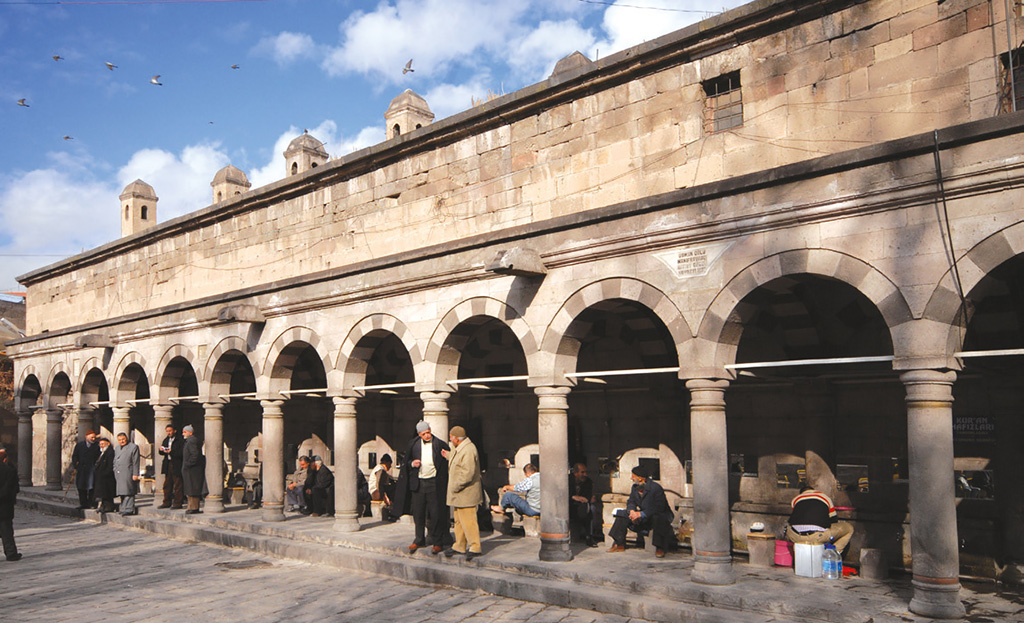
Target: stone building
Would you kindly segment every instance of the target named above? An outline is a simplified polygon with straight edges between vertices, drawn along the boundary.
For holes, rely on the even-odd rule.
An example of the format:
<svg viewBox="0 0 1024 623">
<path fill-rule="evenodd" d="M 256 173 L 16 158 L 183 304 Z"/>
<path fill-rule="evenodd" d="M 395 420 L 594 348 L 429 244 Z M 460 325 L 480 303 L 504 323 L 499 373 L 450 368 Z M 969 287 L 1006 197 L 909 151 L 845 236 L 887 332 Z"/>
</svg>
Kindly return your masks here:
<svg viewBox="0 0 1024 623">
<path fill-rule="evenodd" d="M 480 447 L 490 489 L 511 477 L 501 459 L 538 459 L 544 479 L 540 558 L 570 559 L 566 481 L 569 462 L 587 463 L 609 507 L 621 498 L 630 467 L 642 461 L 657 470 L 681 517 L 693 527 L 694 581 L 731 583 L 734 555 L 754 519 L 779 529 L 801 481 L 825 488 L 858 529 L 850 557 L 865 547 L 887 550 L 891 564 L 914 573 L 913 612 L 940 617 L 960 616 L 959 574 L 1011 577 L 1024 558 L 1024 508 L 1022 340 L 1024 162 L 1018 50 L 1007 48 L 1024 24 L 1001 3 L 978 0 L 764 0 L 594 62 L 574 53 L 547 80 L 434 123 L 423 99 L 406 92 L 393 103 L 386 142 L 334 160 L 305 133 L 288 147 L 286 178 L 265 187 L 217 198 L 217 203 L 20 277 L 28 292 L 27 338 L 11 342 L 18 393 L 21 472 L 29 484 L 60 487 L 69 445 L 91 425 L 151 437 L 168 422 L 193 424 L 204 439 L 211 490 L 207 511 L 220 511 L 224 470 L 262 465 L 267 521 L 283 519 L 283 473 L 302 447 L 327 442 L 337 476 L 337 529 L 356 530 L 355 469 L 368 470 L 373 453 L 404 448 L 422 417 L 444 438 L 450 425 L 463 425 Z"/>
</svg>

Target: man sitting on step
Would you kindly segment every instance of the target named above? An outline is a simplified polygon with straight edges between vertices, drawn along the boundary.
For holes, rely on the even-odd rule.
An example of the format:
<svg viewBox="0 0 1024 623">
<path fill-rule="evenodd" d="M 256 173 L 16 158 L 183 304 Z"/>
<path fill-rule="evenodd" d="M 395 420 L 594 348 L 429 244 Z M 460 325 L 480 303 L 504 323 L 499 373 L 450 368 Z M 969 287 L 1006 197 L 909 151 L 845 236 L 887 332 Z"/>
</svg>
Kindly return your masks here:
<svg viewBox="0 0 1024 623">
<path fill-rule="evenodd" d="M 663 558 L 667 552 L 675 549 L 676 541 L 671 525 L 673 514 L 661 485 L 650 478 L 645 468 L 638 466 L 632 469 L 631 479 L 633 483 L 626 507 L 617 511 L 615 521 L 609 533 L 614 543 L 608 551 L 612 553 L 625 551 L 625 541 L 628 529 L 638 533 L 637 546 L 642 548 L 644 544 L 644 534 L 649 531 L 653 532 L 652 539 L 656 549 L 656 557 Z"/>
</svg>

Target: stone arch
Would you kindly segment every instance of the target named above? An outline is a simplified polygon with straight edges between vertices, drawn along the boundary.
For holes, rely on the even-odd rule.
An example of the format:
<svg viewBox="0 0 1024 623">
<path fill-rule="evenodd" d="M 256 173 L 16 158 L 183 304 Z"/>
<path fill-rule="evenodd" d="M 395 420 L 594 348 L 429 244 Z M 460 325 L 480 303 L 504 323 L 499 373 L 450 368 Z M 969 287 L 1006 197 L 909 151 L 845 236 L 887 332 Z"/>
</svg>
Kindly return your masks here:
<svg viewBox="0 0 1024 623">
<path fill-rule="evenodd" d="M 70 373 L 64 361 L 57 361 L 51 368 L 44 390 L 46 398 L 46 404 L 51 408 L 55 408 L 58 404 L 69 401 L 73 398 L 75 390 L 75 385 Z M 58 379 L 62 374 L 67 380 L 68 387 L 67 392 L 63 396 L 63 402 L 57 402 L 61 398 L 55 397 L 55 385 Z"/>
<path fill-rule="evenodd" d="M 166 350 L 157 364 L 155 373 L 156 383 L 156 390 L 153 396 L 161 403 L 167 401 L 178 388 L 177 384 L 173 384 L 170 382 L 180 379 L 181 370 L 169 370 L 170 363 L 176 359 L 182 359 L 187 362 L 196 376 L 198 381 L 202 382 L 202 377 L 198 376 L 203 372 L 198 366 L 198 361 L 191 349 L 182 344 L 175 344 Z"/>
<path fill-rule="evenodd" d="M 581 288 L 568 297 L 547 327 L 540 351 L 544 359 L 545 383 L 565 384 L 564 374 L 575 370 L 576 360 L 580 347 L 581 332 L 585 332 L 586 328 L 573 323 L 581 313 L 599 303 L 615 299 L 621 299 L 637 303 L 651 311 L 665 326 L 674 343 L 679 361 L 682 361 L 682 347 L 692 339 L 692 333 L 683 315 L 665 293 L 648 283 L 637 279 L 625 277 L 615 277 L 593 282 Z"/>
<path fill-rule="evenodd" d="M 225 355 L 236 352 L 248 362 L 258 385 L 261 378 L 261 369 L 256 359 L 251 356 L 247 341 L 239 336 L 230 336 L 220 341 L 211 351 L 203 368 L 201 367 L 202 375 L 199 379 L 199 391 L 202 401 L 212 400 L 214 396 L 222 392 L 227 393 L 230 386 L 230 375 L 218 370 L 218 364 Z"/>
<path fill-rule="evenodd" d="M 34 365 L 29 365 L 24 367 L 21 371 L 15 395 L 15 408 L 20 411 L 27 409 L 37 404 L 43 396 L 43 388 L 39 381 L 37 373 Z M 27 399 L 26 390 L 34 391 L 33 401 L 32 404 L 22 404 L 24 399 Z"/>
<path fill-rule="evenodd" d="M 736 350 L 742 330 L 742 323 L 737 320 L 736 313 L 742 314 L 741 300 L 754 290 L 779 277 L 801 274 L 828 277 L 848 284 L 865 296 L 878 310 L 890 331 L 914 319 L 912 311 L 898 286 L 876 268 L 854 256 L 827 249 L 802 249 L 781 252 L 758 260 L 737 273 L 715 297 L 702 319 L 698 332 L 698 338 L 706 348 L 696 349 L 702 366 L 718 370 L 727 364 L 734 363 Z"/>
<path fill-rule="evenodd" d="M 147 388 L 152 388 L 152 381 L 144 356 L 136 351 L 128 352 L 118 363 L 111 381 L 111 388 L 114 388 L 111 396 L 112 404 L 125 405 L 125 400 L 135 398 L 135 387 L 127 388 L 125 375 L 128 369 L 133 366 L 138 366 L 142 372 L 142 376 L 138 381 L 147 383 Z"/>
<path fill-rule="evenodd" d="M 416 376 L 425 389 L 433 389 L 437 391 L 450 391 L 443 381 L 457 376 L 462 344 L 470 337 L 461 334 L 459 327 L 474 318 L 496 319 L 506 325 L 516 337 L 523 351 L 529 370 L 531 358 L 538 352 L 537 342 L 530 327 L 523 318 L 520 312 L 506 303 L 490 297 L 475 297 L 461 302 L 448 311 L 438 324 L 427 345 L 423 360 L 418 367 L 422 369 L 422 375 L 417 371 Z"/>
<path fill-rule="evenodd" d="M 77 384 L 79 391 L 79 407 L 88 409 L 92 408 L 88 403 L 99 399 L 99 386 L 97 386 L 95 395 L 93 392 L 93 388 L 87 384 L 91 372 L 97 371 L 102 378 L 109 395 L 110 389 L 110 382 L 104 370 L 102 361 L 96 357 L 92 357 L 83 364 Z"/>
<path fill-rule="evenodd" d="M 1024 253 L 1024 223 L 1018 222 L 990 235 L 972 247 L 957 260 L 957 267 L 961 280 L 964 296 L 968 297 L 984 278 L 1005 262 Z M 922 319 L 949 326 L 946 347 L 950 355 L 961 348 L 965 334 L 966 320 L 961 300 L 957 290 L 954 273 L 951 266 L 938 282 L 926 305 Z"/>
<path fill-rule="evenodd" d="M 271 346 L 266 358 L 264 367 L 267 385 L 267 391 L 272 394 L 289 389 L 293 364 L 299 355 L 299 351 L 293 352 L 291 348 L 296 343 L 306 343 L 315 350 L 322 365 L 325 375 L 333 369 L 327 347 L 323 343 L 320 337 L 312 330 L 306 327 L 299 326 L 290 328 L 281 333 Z"/>
<path fill-rule="evenodd" d="M 339 352 L 335 368 L 343 373 L 342 386 L 345 391 L 365 383 L 365 378 L 368 361 L 384 337 L 390 334 L 398 338 L 406 348 L 414 370 L 423 360 L 420 348 L 408 327 L 400 320 L 388 314 L 372 314 L 359 321 L 350 331 L 346 337 Z"/>
</svg>

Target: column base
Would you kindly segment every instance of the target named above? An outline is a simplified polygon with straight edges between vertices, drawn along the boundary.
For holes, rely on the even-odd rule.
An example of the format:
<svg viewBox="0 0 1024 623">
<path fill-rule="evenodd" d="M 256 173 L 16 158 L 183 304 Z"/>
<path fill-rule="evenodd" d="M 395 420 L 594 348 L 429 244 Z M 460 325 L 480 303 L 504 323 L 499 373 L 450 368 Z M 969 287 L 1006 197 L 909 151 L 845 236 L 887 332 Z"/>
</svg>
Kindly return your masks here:
<svg viewBox="0 0 1024 623">
<path fill-rule="evenodd" d="M 269 506 L 265 503 L 263 506 L 261 513 L 261 518 L 263 521 L 270 522 L 285 521 L 284 509 L 283 505 L 279 505 Z"/>
<path fill-rule="evenodd" d="M 341 532 L 356 532 L 362 530 L 356 513 L 352 512 L 353 513 L 336 513 L 333 527 L 334 531 Z"/>
<path fill-rule="evenodd" d="M 64 488 L 58 483 L 57 484 L 47 483 L 45 490 L 50 491 L 60 491 Z"/>
<path fill-rule="evenodd" d="M 959 598 L 960 583 L 955 579 L 950 579 L 950 584 L 942 584 L 920 580 L 916 578 L 912 581 L 914 592 L 908 608 L 916 614 L 933 618 L 946 619 L 956 619 L 965 617 L 965 608 Z"/>
<path fill-rule="evenodd" d="M 213 495 L 215 494 L 211 494 L 205 498 L 204 512 L 211 513 L 221 513 L 225 512 L 225 507 L 223 501 L 223 494 Z"/>
<path fill-rule="evenodd" d="M 19 478 L 19 487 L 23 488 L 28 487 L 32 487 L 33 485 L 32 481 L 30 476 L 26 478 L 26 475 L 21 475 Z"/>
<path fill-rule="evenodd" d="M 561 562 L 565 562 L 573 560 L 573 555 L 568 538 L 547 539 L 542 536 L 539 557 L 540 561 Z"/>
<path fill-rule="evenodd" d="M 705 555 L 699 554 L 695 555 L 695 561 L 691 580 L 696 583 L 708 585 L 729 585 L 735 583 L 735 575 L 733 569 L 731 555 L 727 553 L 720 555 Z"/>
</svg>

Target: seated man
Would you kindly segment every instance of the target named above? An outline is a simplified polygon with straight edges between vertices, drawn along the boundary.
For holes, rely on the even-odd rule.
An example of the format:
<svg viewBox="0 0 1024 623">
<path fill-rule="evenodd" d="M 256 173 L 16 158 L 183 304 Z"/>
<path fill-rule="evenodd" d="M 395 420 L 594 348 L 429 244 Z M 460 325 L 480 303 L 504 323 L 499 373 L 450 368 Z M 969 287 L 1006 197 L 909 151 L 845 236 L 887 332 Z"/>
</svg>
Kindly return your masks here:
<svg viewBox="0 0 1024 623">
<path fill-rule="evenodd" d="M 540 515 L 541 509 L 540 486 L 540 473 L 534 465 L 528 463 L 524 468 L 525 478 L 514 486 L 506 485 L 499 489 L 499 493 L 503 494 L 498 505 L 492 505 L 492 511 L 498 513 L 504 513 L 506 508 L 513 508 L 522 515 L 530 517 Z M 525 494 L 525 498 L 519 494 Z"/>
<path fill-rule="evenodd" d="M 394 495 L 396 481 L 389 473 L 393 463 L 390 454 L 384 454 L 377 465 L 373 469 L 371 473 L 368 485 L 370 496 L 373 501 L 380 501 L 384 502 L 382 510 L 382 518 L 386 521 L 390 519 L 390 513 L 391 501 Z"/>
<path fill-rule="evenodd" d="M 569 488 L 570 498 L 569 505 L 571 526 L 575 528 L 577 533 L 583 535 L 588 546 L 593 547 L 597 545 L 596 538 L 600 533 L 599 517 L 597 513 L 596 498 L 593 492 L 593 482 L 588 476 L 587 467 L 582 463 L 576 463 L 573 468 L 570 478 Z"/>
<path fill-rule="evenodd" d="M 653 543 L 656 548 L 656 557 L 663 558 L 667 551 L 675 549 L 676 541 L 671 525 L 673 513 L 668 503 L 663 489 L 659 483 L 651 479 L 644 468 L 638 466 L 632 469 L 631 479 L 633 483 L 626 509 L 617 511 L 615 521 L 609 533 L 614 542 L 609 552 L 625 552 L 625 541 L 628 529 L 638 533 L 637 546 L 643 547 L 643 534 L 649 530 L 653 531 Z"/>
<path fill-rule="evenodd" d="M 334 515 L 334 475 L 323 463 L 322 458 L 316 455 L 313 459 L 314 470 L 311 491 L 312 516 L 317 517 L 324 515 Z"/>
<path fill-rule="evenodd" d="M 786 534 L 788 540 L 795 543 L 820 544 L 832 542 L 841 556 L 853 535 L 853 528 L 849 523 L 837 521 L 837 514 L 831 499 L 825 494 L 805 485 L 791 503 L 792 510 L 788 523 Z"/>
<path fill-rule="evenodd" d="M 291 481 L 286 486 L 286 507 L 292 511 L 302 512 L 307 506 L 304 493 L 304 487 L 309 471 L 311 460 L 308 456 L 302 456 L 298 458 L 299 467 L 291 477 Z"/>
</svg>

